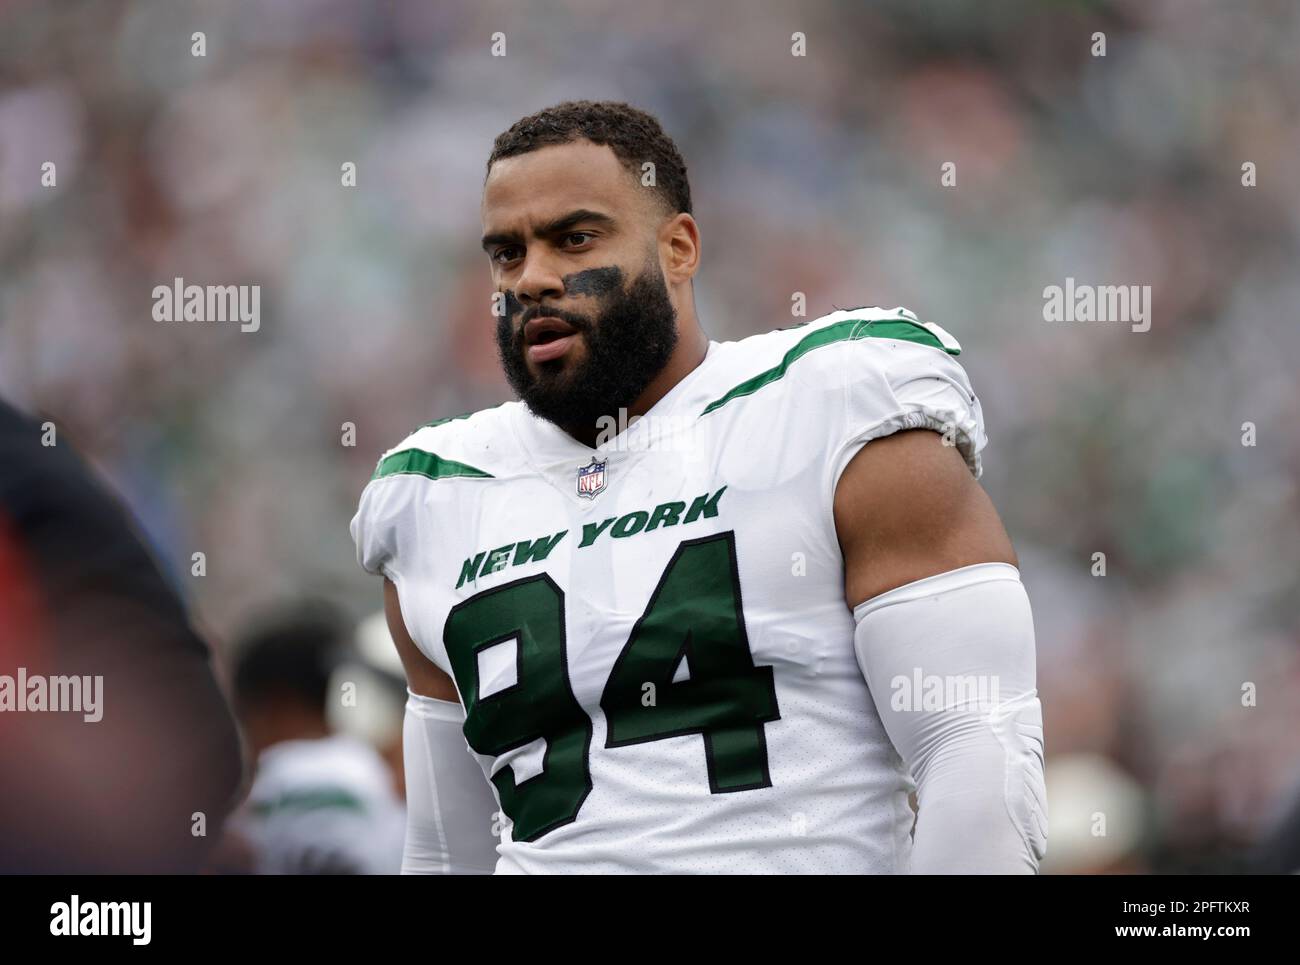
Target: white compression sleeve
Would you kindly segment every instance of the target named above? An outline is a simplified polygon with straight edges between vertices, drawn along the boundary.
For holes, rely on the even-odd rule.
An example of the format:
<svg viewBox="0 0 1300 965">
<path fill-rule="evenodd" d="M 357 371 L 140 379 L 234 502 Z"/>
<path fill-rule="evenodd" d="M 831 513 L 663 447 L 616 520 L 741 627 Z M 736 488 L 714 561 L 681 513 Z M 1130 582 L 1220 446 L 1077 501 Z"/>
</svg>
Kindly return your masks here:
<svg viewBox="0 0 1300 965">
<path fill-rule="evenodd" d="M 1035 873 L 1045 852 L 1047 823 L 1042 720 L 1035 682 L 1034 632 L 1029 602 L 1016 568 L 1006 563 L 986 563 L 960 568 L 899 587 L 859 604 L 855 609 L 855 651 L 886 731 L 917 783 L 918 813 L 911 857 L 911 873 Z"/>
<path fill-rule="evenodd" d="M 497 840 L 492 831 L 497 802 L 479 765 L 470 754 L 463 735 L 464 711 L 459 704 L 415 694 L 408 690 L 403 730 L 403 751 L 407 797 L 407 827 L 401 872 L 405 874 L 490 874 L 495 869 Z"/>
</svg>

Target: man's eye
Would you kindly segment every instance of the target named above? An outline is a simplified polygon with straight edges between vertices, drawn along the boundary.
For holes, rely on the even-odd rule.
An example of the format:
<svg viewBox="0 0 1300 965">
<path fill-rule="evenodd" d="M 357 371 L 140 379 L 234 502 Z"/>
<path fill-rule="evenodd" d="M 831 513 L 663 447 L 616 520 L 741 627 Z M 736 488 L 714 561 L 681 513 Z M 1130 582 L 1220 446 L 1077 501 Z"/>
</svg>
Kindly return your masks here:
<svg viewBox="0 0 1300 965">
<path fill-rule="evenodd" d="M 576 238 L 589 239 L 595 236 L 590 232 L 583 232 L 572 232 L 566 235 L 564 240 L 567 242 Z M 577 242 L 579 246 L 588 242 L 581 240 Z"/>
<path fill-rule="evenodd" d="M 517 246 L 511 246 L 498 249 L 494 252 L 492 257 L 495 262 L 500 263 L 506 263 L 513 260 L 517 255 Z"/>
</svg>

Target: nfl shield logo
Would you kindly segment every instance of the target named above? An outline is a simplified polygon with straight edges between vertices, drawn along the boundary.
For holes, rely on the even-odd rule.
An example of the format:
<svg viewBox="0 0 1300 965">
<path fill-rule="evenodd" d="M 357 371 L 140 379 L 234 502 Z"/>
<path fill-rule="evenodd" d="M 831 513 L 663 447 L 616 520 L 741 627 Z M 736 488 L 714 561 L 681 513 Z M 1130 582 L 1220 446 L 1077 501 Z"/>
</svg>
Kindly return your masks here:
<svg viewBox="0 0 1300 965">
<path fill-rule="evenodd" d="M 593 457 L 591 463 L 584 467 L 579 467 L 577 479 L 577 494 L 581 497 L 592 499 L 606 488 L 606 469 L 607 461 L 598 461 Z"/>
</svg>

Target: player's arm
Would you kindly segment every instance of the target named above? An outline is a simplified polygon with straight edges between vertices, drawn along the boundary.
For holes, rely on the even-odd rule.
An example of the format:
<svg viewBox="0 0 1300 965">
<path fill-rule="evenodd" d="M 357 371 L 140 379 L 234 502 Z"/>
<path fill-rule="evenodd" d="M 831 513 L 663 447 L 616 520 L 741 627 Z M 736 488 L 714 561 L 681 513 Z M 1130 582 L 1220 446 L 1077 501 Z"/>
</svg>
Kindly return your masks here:
<svg viewBox="0 0 1300 965">
<path fill-rule="evenodd" d="M 1011 544 L 993 506 L 956 449 L 935 432 L 914 429 L 871 441 L 854 456 L 839 478 L 834 497 L 835 524 L 844 559 L 846 603 L 855 611 L 855 650 L 885 728 L 916 781 L 919 806 L 911 865 L 913 873 L 1035 873 L 1045 850 L 1046 822 L 1041 711 L 1036 692 L 1032 617 Z M 942 686 L 942 709 L 934 709 L 924 690 Z"/>
<path fill-rule="evenodd" d="M 464 715 L 453 680 L 420 651 L 406 628 L 395 584 L 384 579 L 384 603 L 387 622 L 407 676 L 408 693 L 403 732 L 403 750 L 407 795 L 407 829 L 402 866 L 403 874 L 438 874 L 491 873 L 495 867 L 497 840 L 491 831 L 497 804 L 481 770 L 468 751 L 463 734 Z"/>
<path fill-rule="evenodd" d="M 402 614 L 396 586 L 391 580 L 384 578 L 384 611 L 390 634 L 396 646 L 407 680 L 409 690 L 417 695 L 459 704 L 459 697 L 452 679 L 420 651 L 409 633 Z"/>
</svg>

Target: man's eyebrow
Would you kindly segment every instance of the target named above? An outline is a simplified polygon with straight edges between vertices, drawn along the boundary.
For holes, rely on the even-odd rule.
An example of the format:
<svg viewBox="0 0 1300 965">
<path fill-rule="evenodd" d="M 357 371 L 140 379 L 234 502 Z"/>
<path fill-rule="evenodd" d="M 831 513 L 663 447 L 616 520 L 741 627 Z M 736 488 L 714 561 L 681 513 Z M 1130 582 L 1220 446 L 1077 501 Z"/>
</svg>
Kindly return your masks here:
<svg viewBox="0 0 1300 965">
<path fill-rule="evenodd" d="M 595 224 L 608 227 L 615 224 L 615 219 L 606 214 L 588 209 L 577 209 L 538 227 L 536 234 L 543 237 L 556 235 L 573 228 L 579 224 Z M 481 245 L 485 251 L 495 245 L 502 244 L 519 243 L 523 237 L 514 232 L 488 234 L 482 238 Z"/>
</svg>

